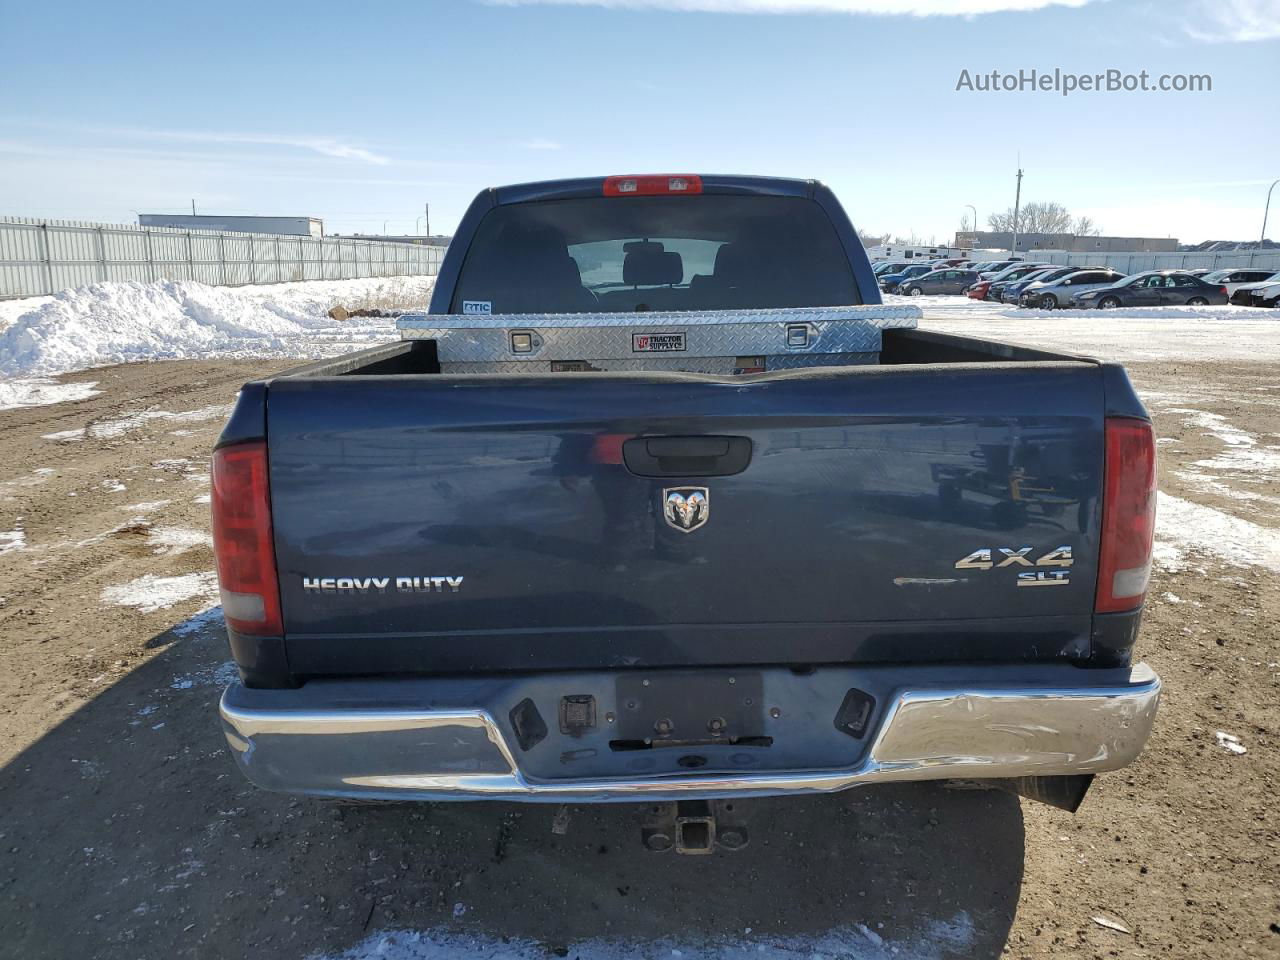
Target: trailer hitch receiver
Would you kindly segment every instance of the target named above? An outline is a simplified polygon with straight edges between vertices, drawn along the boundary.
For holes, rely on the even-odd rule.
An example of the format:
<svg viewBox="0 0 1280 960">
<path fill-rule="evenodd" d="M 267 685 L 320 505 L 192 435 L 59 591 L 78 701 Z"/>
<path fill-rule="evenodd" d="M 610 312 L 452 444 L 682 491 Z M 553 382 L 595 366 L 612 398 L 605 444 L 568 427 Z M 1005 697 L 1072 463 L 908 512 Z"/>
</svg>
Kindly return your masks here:
<svg viewBox="0 0 1280 960">
<path fill-rule="evenodd" d="M 691 800 L 650 805 L 642 818 L 641 832 L 642 842 L 647 849 L 656 852 L 671 850 L 683 855 L 705 855 L 713 853 L 717 847 L 728 850 L 739 850 L 747 845 L 749 837 L 739 803 L 732 801 Z"/>
</svg>

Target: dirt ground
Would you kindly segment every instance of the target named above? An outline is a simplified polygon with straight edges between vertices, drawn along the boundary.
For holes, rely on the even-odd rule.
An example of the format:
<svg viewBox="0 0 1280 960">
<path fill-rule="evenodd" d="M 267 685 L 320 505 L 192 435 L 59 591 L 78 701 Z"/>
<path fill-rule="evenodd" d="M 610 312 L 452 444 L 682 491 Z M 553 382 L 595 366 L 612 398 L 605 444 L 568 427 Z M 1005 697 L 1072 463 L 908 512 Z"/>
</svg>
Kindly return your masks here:
<svg viewBox="0 0 1280 960">
<path fill-rule="evenodd" d="M 640 942 L 621 956 L 674 956 L 675 944 L 730 938 L 755 957 L 1280 957 L 1280 753 L 1280 593 L 1273 567 L 1215 552 L 1184 551 L 1158 571 L 1138 651 L 1165 679 L 1165 695 L 1148 749 L 1131 769 L 1100 777 L 1077 816 L 997 793 L 926 785 L 867 789 L 816 799 L 756 802 L 748 849 L 699 859 L 645 853 L 631 808 L 484 804 L 340 808 L 256 791 L 237 774 L 216 721 L 216 703 L 229 661 L 217 617 L 192 617 L 214 597 L 207 531 L 207 454 L 240 383 L 288 363 L 181 361 L 104 368 L 62 378 L 97 382 L 100 396 L 0 414 L 0 653 L 0 957 L 336 957 L 379 931 L 442 931 L 484 944 L 389 956 L 496 957 L 534 940 L 551 956 L 591 956 L 582 940 Z M 1166 362 L 1130 366 L 1157 419 L 1163 492 L 1272 530 L 1280 526 L 1280 475 L 1205 464 L 1241 445 L 1204 426 L 1226 423 L 1263 445 L 1280 443 L 1280 383 L 1274 364 Z M 1237 736 L 1248 752 L 1236 754 L 1217 743 L 1218 730 Z M 1095 916 L 1119 922 L 1127 934 L 1096 923 Z"/>
</svg>

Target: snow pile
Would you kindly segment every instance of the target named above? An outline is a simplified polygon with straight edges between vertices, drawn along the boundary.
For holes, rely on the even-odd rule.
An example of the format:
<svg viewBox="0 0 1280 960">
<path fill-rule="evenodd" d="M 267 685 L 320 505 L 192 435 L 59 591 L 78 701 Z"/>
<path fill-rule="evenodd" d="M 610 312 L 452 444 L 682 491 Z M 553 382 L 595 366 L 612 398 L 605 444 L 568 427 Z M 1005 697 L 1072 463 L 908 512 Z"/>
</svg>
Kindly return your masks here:
<svg viewBox="0 0 1280 960">
<path fill-rule="evenodd" d="M 65 384 L 59 384 L 47 377 L 11 380 L 0 380 L 0 410 L 42 405 L 86 399 L 101 393 L 96 388 L 97 382 L 85 382 Z"/>
<path fill-rule="evenodd" d="M 344 281 L 315 281 L 240 288 L 212 287 L 197 283 L 173 281 L 100 283 L 38 299 L 22 313 L 10 306 L 0 318 L 10 320 L 0 331 L 0 376 L 44 376 L 114 363 L 144 360 L 231 357 L 315 358 L 339 354 L 396 338 L 393 318 L 350 318 L 339 323 L 327 315 L 337 303 L 347 308 L 412 309 L 425 307 L 434 277 L 398 277 Z"/>
</svg>

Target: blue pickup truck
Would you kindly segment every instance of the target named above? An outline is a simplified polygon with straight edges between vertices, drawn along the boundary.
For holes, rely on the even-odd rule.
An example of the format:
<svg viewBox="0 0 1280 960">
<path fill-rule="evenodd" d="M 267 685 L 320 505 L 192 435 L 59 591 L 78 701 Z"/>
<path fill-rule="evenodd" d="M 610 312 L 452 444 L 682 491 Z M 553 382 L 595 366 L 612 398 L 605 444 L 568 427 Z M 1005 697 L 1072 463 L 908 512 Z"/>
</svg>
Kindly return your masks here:
<svg viewBox="0 0 1280 960">
<path fill-rule="evenodd" d="M 887 329 L 875 362 L 720 374 L 659 370 L 443 373 L 433 341 L 396 342 L 246 384 L 213 454 L 213 518 L 223 611 L 242 680 L 226 689 L 219 712 L 242 772 L 264 789 L 359 800 L 644 801 L 653 810 L 704 805 L 676 846 L 708 846 L 717 806 L 732 798 L 803 794 L 900 781 L 977 778 L 1073 810 L 1095 774 L 1124 767 L 1140 753 L 1153 723 L 1161 682 L 1132 656 L 1151 564 L 1156 463 L 1151 423 L 1122 368 L 1113 363 L 919 329 Z M 708 176 L 580 179 L 486 189 L 469 208 L 443 261 L 428 315 L 486 311 L 521 315 L 879 305 L 869 258 L 832 191 L 813 180 Z M 683 253 L 683 266 L 657 256 L 649 284 L 626 261 L 658 243 Z M 641 469 L 625 454 L 637 441 L 650 455 Z M 653 827 L 649 845 L 661 850 L 672 838 Z"/>
</svg>

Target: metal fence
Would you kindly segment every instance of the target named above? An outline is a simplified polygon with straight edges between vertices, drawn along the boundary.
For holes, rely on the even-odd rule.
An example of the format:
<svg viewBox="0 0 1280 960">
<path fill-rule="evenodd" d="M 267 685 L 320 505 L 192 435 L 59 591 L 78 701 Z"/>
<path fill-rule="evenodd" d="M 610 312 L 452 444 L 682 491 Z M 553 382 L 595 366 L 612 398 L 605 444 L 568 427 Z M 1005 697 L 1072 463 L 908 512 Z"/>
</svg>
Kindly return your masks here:
<svg viewBox="0 0 1280 960">
<path fill-rule="evenodd" d="M 1019 254 L 1028 260 L 1065 265 L 1092 266 L 1109 266 L 1127 274 L 1148 270 L 1171 269 L 1232 269 L 1255 268 L 1280 272 L 1280 250 L 1248 250 L 1239 252 L 1133 253 L 1044 252 L 1034 251 Z"/>
<path fill-rule="evenodd" d="M 445 248 L 423 245 L 342 239 L 143 227 L 74 221 L 0 218 L 0 299 L 36 296 L 102 281 L 192 280 L 211 285 L 234 286 L 292 281 L 436 274 Z"/>
</svg>

